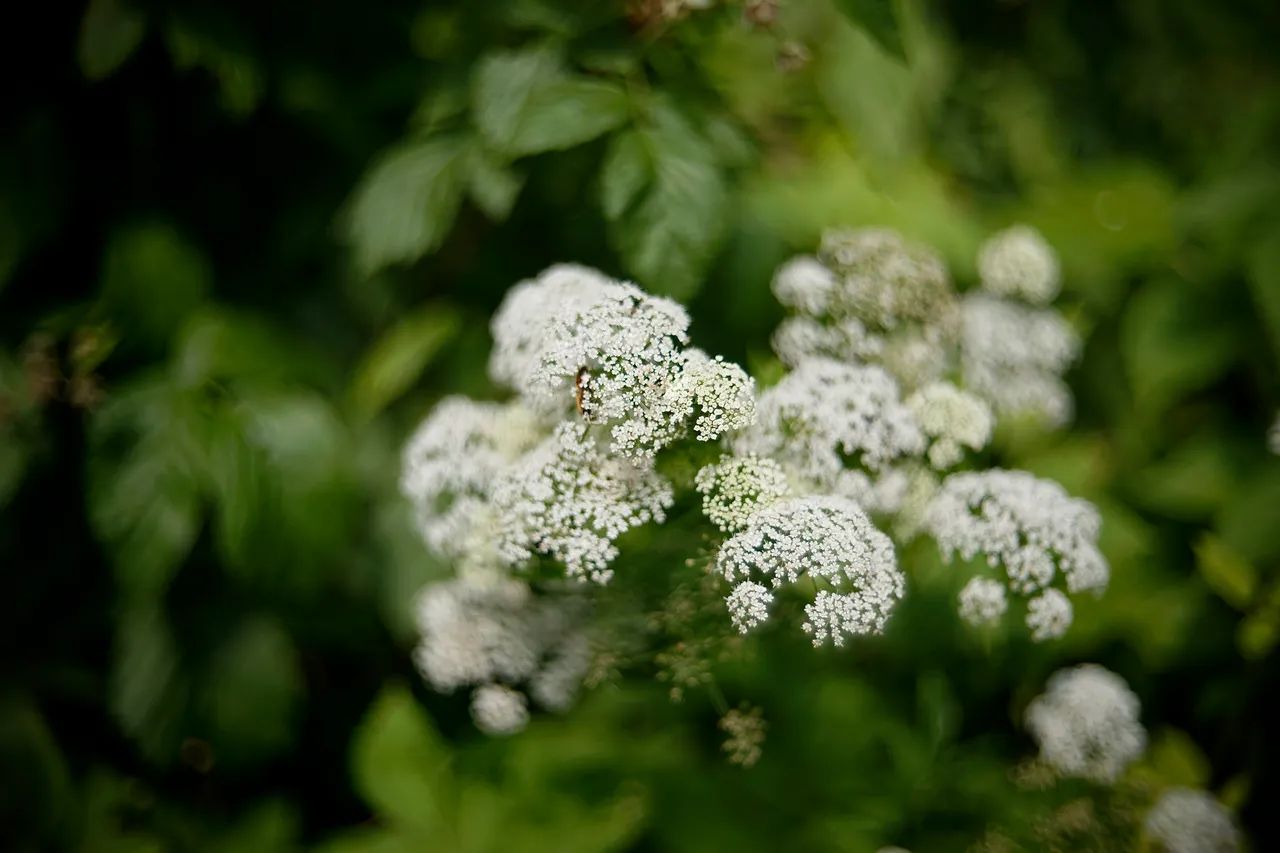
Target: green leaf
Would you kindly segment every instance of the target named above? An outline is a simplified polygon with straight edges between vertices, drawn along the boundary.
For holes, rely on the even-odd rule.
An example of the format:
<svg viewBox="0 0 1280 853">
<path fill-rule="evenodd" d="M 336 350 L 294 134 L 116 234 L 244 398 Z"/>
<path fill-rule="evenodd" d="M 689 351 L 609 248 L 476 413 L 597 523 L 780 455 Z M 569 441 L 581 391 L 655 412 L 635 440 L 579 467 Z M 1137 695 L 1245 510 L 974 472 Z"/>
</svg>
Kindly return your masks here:
<svg viewBox="0 0 1280 853">
<path fill-rule="evenodd" d="M 454 817 L 454 795 L 449 753 L 425 714 L 404 686 L 388 685 L 379 695 L 356 731 L 353 742 L 352 771 L 354 785 L 364 800 L 382 817 L 435 834 L 449 831 Z"/>
<path fill-rule="evenodd" d="M 901 35 L 899 22 L 895 9 L 895 0 L 837 0 L 836 6 L 843 14 L 875 40 L 885 52 L 905 62 L 907 58 Z"/>
<path fill-rule="evenodd" d="M 126 334 L 126 340 L 140 338 L 153 345 L 165 345 L 185 319 L 201 305 L 212 287 L 212 277 L 203 255 L 170 226 L 158 223 L 130 227 L 115 234 L 109 243 L 104 261 L 101 294 L 103 304 Z"/>
<path fill-rule="evenodd" d="M 493 221 L 502 222 L 508 217 L 524 182 L 523 176 L 479 146 L 469 159 L 468 179 L 471 196 L 479 208 Z"/>
<path fill-rule="evenodd" d="M 728 225 L 730 195 L 712 146 L 673 110 L 660 108 L 654 110 L 655 123 L 640 130 L 654 166 L 654 185 L 637 206 L 615 223 L 611 233 L 630 271 L 649 291 L 685 300 L 698 290 Z"/>
<path fill-rule="evenodd" d="M 90 422 L 90 458 L 88 468 L 88 513 L 95 533 L 108 547 L 117 580 L 127 594 L 153 597 L 161 594 L 191 549 L 198 534 L 201 517 L 200 490 L 202 472 L 187 431 L 186 412 L 175 399 L 168 384 L 158 379 L 143 379 L 116 392 Z"/>
<path fill-rule="evenodd" d="M 397 832 L 380 829 L 358 829 L 343 833 L 328 839 L 313 849 L 313 853 L 419 853 L 423 849 L 417 839 Z"/>
<path fill-rule="evenodd" d="M 278 621 L 264 616 L 245 621 L 220 647 L 200 685 L 202 709 L 209 723 L 209 740 L 215 756 L 222 762 L 244 763 L 263 760 L 280 753 L 292 743 L 304 682 L 292 641 Z"/>
<path fill-rule="evenodd" d="M 1258 243 L 1249 256 L 1247 280 L 1261 319 L 1268 334 L 1276 357 L 1280 360 L 1280 228 L 1272 228 Z"/>
<path fill-rule="evenodd" d="M 1238 610 L 1243 610 L 1249 605 L 1257 586 L 1257 575 L 1253 566 L 1222 539 L 1206 531 L 1194 546 L 1197 566 L 1203 579 L 1223 600 Z"/>
<path fill-rule="evenodd" d="M 537 88 L 561 75 L 559 52 L 552 47 L 539 45 L 515 51 L 496 51 L 484 55 L 477 64 L 472 78 L 471 97 L 473 121 L 485 140 L 494 150 L 508 151 L 531 95 Z"/>
<path fill-rule="evenodd" d="M 136 740 L 143 756 L 158 764 L 166 764 L 172 761 L 185 734 L 182 730 L 184 710 L 189 690 L 189 680 L 181 670 L 178 650 L 163 612 L 154 604 L 143 604 L 128 608 L 118 619 L 115 650 L 108 690 L 110 710 L 125 734 Z"/>
<path fill-rule="evenodd" d="M 127 61 L 137 48 L 145 35 L 146 21 L 144 15 L 120 0 L 90 0 L 81 22 L 77 50 L 77 58 L 82 72 L 87 79 L 94 81 L 106 78 Z"/>
<path fill-rule="evenodd" d="M 1179 786 L 1195 788 L 1202 788 L 1209 782 L 1211 770 L 1208 760 L 1194 740 L 1180 730 L 1166 728 L 1154 739 L 1143 762 L 1154 771 L 1158 780 L 1165 786 Z"/>
<path fill-rule="evenodd" d="M 329 377 L 326 354 L 293 340 L 285 331 L 253 315 L 208 306 L 193 316 L 180 332 L 179 344 L 171 365 L 171 374 L 179 388 L 200 388 L 208 384 L 246 381 L 254 383 L 297 383 L 325 384 Z"/>
<path fill-rule="evenodd" d="M 0 825 L 5 826 L 6 849 L 33 850 L 62 845 L 55 842 L 65 840 L 76 807 L 68 765 L 36 703 L 21 694 L 10 693 L 0 698 L 0 764 L 5 768 L 4 797 L 0 798 Z"/>
<path fill-rule="evenodd" d="M 629 105 L 626 91 L 618 84 L 585 78 L 550 81 L 532 92 L 513 130 L 506 150 L 517 157 L 553 150 L 567 149 L 591 140 L 624 124 L 629 116 Z"/>
<path fill-rule="evenodd" d="M 1238 625 L 1236 639 L 1238 648 L 1245 659 L 1255 661 L 1264 659 L 1271 654 L 1280 639 L 1280 609 L 1273 607 L 1266 607 L 1246 616 Z"/>
<path fill-rule="evenodd" d="M 284 802 L 271 800 L 257 806 L 214 840 L 206 849 L 207 853 L 283 853 L 295 849 L 299 826 L 297 813 Z"/>
<path fill-rule="evenodd" d="M 375 343 L 357 367 L 348 390 L 348 400 L 351 411 L 359 419 L 370 419 L 410 388 L 435 357 L 456 335 L 460 327 L 460 319 L 453 307 L 438 303 L 424 307 L 402 320 Z"/>
<path fill-rule="evenodd" d="M 465 147 L 458 137 L 443 137 L 409 142 L 386 153 L 364 176 L 354 192 L 346 218 L 346 239 L 353 249 L 356 267 L 361 274 L 369 275 L 393 263 L 411 263 L 437 248 L 448 234 L 461 202 L 466 178 Z"/>
<path fill-rule="evenodd" d="M 1166 457 L 1132 475 L 1130 481 L 1134 501 L 1144 507 L 1181 520 L 1194 521 L 1207 518 L 1232 494 L 1237 478 L 1226 444 L 1217 435 L 1211 433 L 1191 438 L 1177 447 Z"/>
<path fill-rule="evenodd" d="M 609 220 L 616 220 L 627 210 L 652 179 L 652 166 L 643 139 L 636 130 L 626 130 L 617 134 L 612 138 L 602 166 L 600 183 L 601 203 L 604 214 Z"/>
</svg>

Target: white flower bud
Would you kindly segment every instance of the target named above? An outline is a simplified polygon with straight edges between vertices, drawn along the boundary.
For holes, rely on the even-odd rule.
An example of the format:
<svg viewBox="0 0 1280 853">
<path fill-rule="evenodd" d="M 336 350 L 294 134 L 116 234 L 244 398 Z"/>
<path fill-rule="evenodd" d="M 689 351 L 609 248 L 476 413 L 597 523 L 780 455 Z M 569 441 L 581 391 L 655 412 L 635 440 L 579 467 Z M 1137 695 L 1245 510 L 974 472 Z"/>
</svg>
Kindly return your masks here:
<svg viewBox="0 0 1280 853">
<path fill-rule="evenodd" d="M 523 730 L 530 719 L 525 694 L 500 684 L 488 684 L 477 688 L 472 695 L 471 714 L 478 728 L 490 735 L 509 735 Z"/>
</svg>

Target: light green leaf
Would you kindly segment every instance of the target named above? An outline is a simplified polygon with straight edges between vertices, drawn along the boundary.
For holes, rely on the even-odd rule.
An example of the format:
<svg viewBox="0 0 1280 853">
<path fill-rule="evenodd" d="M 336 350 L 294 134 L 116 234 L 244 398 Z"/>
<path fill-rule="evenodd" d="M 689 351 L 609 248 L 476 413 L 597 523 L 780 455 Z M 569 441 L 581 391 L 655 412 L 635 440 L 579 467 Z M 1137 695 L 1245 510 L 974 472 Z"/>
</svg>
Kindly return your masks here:
<svg viewBox="0 0 1280 853">
<path fill-rule="evenodd" d="M 729 191 L 712 147 L 681 116 L 669 109 L 655 110 L 655 124 L 640 130 L 654 165 L 654 185 L 636 207 L 617 221 L 611 232 L 631 274 L 652 292 L 685 300 L 697 291 L 726 231 L 730 214 Z"/>
<path fill-rule="evenodd" d="M 624 89 L 618 84 L 585 78 L 550 81 L 532 92 L 512 132 L 507 151 L 516 157 L 569 148 L 591 140 L 624 124 L 629 116 L 628 98 Z"/>
<path fill-rule="evenodd" d="M 168 224 L 157 223 L 130 227 L 115 234 L 109 243 L 103 265 L 101 296 L 104 306 L 128 338 L 140 338 L 154 345 L 165 345 L 187 317 L 199 307 L 211 289 L 212 277 L 203 255 Z"/>
<path fill-rule="evenodd" d="M 279 753 L 292 742 L 303 689 L 303 679 L 292 640 L 277 620 L 258 616 L 245 622 L 226 640 L 213 659 L 207 676 L 200 684 L 203 711 L 209 722 L 209 741 L 219 761 L 236 763 L 261 760 Z"/>
<path fill-rule="evenodd" d="M 468 179 L 471 196 L 479 208 L 493 221 L 502 222 L 508 217 L 524 182 L 523 176 L 485 150 L 478 147 L 469 159 Z"/>
<path fill-rule="evenodd" d="M 1154 738 L 1143 763 L 1149 767 L 1163 785 L 1202 788 L 1209 782 L 1211 772 L 1209 762 L 1197 744 L 1185 733 L 1177 729 L 1165 728 Z"/>
<path fill-rule="evenodd" d="M 1265 659 L 1272 652 L 1280 638 L 1280 609 L 1273 607 L 1265 607 L 1246 616 L 1238 625 L 1236 638 L 1238 648 L 1245 659 L 1255 661 Z"/>
<path fill-rule="evenodd" d="M 376 699 L 355 733 L 352 750 L 352 772 L 354 785 L 362 797 L 382 817 L 433 835 L 449 831 L 453 823 L 455 798 L 449 753 L 425 714 L 405 686 L 388 685 Z"/>
<path fill-rule="evenodd" d="M 180 388 L 200 388 L 211 382 L 222 383 L 244 381 L 256 383 L 324 383 L 328 378 L 326 355 L 294 340 L 285 331 L 255 316 L 219 308 L 205 308 L 193 316 L 180 332 L 179 344 L 171 366 L 171 375 Z"/>
<path fill-rule="evenodd" d="M 364 176 L 354 192 L 346 218 L 346 240 L 353 247 L 356 267 L 361 274 L 369 275 L 390 264 L 413 262 L 437 248 L 448 234 L 460 205 L 465 184 L 465 146 L 458 137 L 438 137 L 406 143 L 385 154 Z"/>
<path fill-rule="evenodd" d="M 602 166 L 600 184 L 601 202 L 604 215 L 610 220 L 616 220 L 629 208 L 639 194 L 652 180 L 652 165 L 642 137 L 636 130 L 624 130 L 612 138 Z"/>
<path fill-rule="evenodd" d="M 1238 480 L 1215 518 L 1215 527 L 1219 536 L 1245 559 L 1259 565 L 1272 561 L 1280 552 L 1280 525 L 1275 524 L 1275 507 L 1280 506 L 1280 459 L 1271 458 L 1263 463 L 1251 466 L 1246 475 Z"/>
<path fill-rule="evenodd" d="M 109 708 L 124 733 L 136 741 L 143 755 L 150 760 L 163 765 L 172 761 L 186 732 L 182 730 L 184 709 L 189 690 L 189 680 L 181 670 L 179 654 L 165 616 L 157 605 L 141 604 L 126 610 L 118 619 L 114 658 L 108 688 Z"/>
<path fill-rule="evenodd" d="M 403 319 L 374 344 L 356 369 L 348 390 L 348 400 L 351 411 L 358 419 L 370 419 L 409 389 L 439 352 L 455 337 L 460 327 L 460 319 L 453 307 L 437 303 L 425 307 Z"/>
<path fill-rule="evenodd" d="M 905 62 L 906 57 L 894 0 L 836 0 L 836 6 L 843 14 L 875 40 L 885 52 Z"/>
<path fill-rule="evenodd" d="M 121 0 L 91 0 L 81 21 L 77 50 L 77 58 L 82 72 L 88 80 L 96 81 L 107 77 L 128 60 L 145 36 L 146 22 L 145 16 Z"/>
<path fill-rule="evenodd" d="M 540 45 L 515 51 L 496 51 L 484 55 L 477 64 L 472 78 L 471 97 L 473 121 L 486 141 L 494 150 L 507 151 L 515 135 L 528 101 L 535 90 L 561 74 L 559 52 L 552 47 Z"/>
<path fill-rule="evenodd" d="M 1257 573 L 1253 566 L 1222 539 L 1206 531 L 1194 546 L 1197 566 L 1203 579 L 1223 600 L 1238 610 L 1243 610 L 1249 605 L 1257 586 Z"/>
</svg>

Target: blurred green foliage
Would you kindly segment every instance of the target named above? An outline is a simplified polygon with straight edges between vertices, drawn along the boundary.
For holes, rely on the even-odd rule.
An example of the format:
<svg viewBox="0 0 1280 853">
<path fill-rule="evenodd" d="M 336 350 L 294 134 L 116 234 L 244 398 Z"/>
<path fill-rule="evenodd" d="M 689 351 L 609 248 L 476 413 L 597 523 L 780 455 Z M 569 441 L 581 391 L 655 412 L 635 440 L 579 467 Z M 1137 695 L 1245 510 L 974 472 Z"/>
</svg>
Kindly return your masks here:
<svg viewBox="0 0 1280 853">
<path fill-rule="evenodd" d="M 731 2 L 669 20 L 661 2 L 319 3 L 96 0 L 41 6 L 11 33 L 30 49 L 7 52 L 0 179 L 0 551 L 10 579 L 3 601 L 0 834 L 9 850 L 398 853 L 410 850 L 872 850 L 891 842 L 919 851 L 960 851 L 994 830 L 1029 850 L 1133 850 L 1138 837 L 1127 801 L 1169 784 L 1208 786 L 1239 812 L 1258 850 L 1276 849 L 1280 631 L 1280 458 L 1267 453 L 1265 431 L 1280 401 L 1280 68 L 1274 52 L 1280 15 L 1262 0 L 1123 0 L 1117 3 L 890 0 Z M 716 674 L 716 691 L 763 706 L 769 727 L 760 764 L 746 772 L 723 761 L 712 695 L 693 691 L 678 705 L 642 671 L 598 688 L 567 717 L 540 719 L 512 741 L 484 741 L 469 728 L 463 700 L 419 688 L 410 662 L 412 593 L 444 572 L 419 545 L 396 491 L 399 443 L 432 401 L 453 390 L 486 395 L 487 317 L 510 285 L 556 261 L 580 261 L 691 302 L 696 342 L 769 376 L 768 336 L 781 314 L 767 288 L 776 265 L 833 225 L 888 225 L 938 248 L 966 284 L 982 237 L 1014 220 L 1035 224 L 1062 255 L 1067 308 L 1089 343 L 1072 381 L 1079 407 L 1074 428 L 1059 435 L 1005 430 L 990 461 L 1052 477 L 1101 508 L 1113 586 L 1056 646 L 962 632 L 951 605 L 959 581 L 926 546 L 904 553 L 913 589 L 886 636 L 831 655 L 768 631 Z M 1154 747 L 1121 791 L 1034 788 L 1010 771 L 1033 751 L 1017 720 L 1053 668 L 1093 659 L 1123 674 L 1141 696 Z M 1054 821 L 1072 797 L 1097 797 L 1098 831 L 1068 838 Z M 776 61 L 791 43 L 805 45 L 808 64 Z M 777 5 L 771 28 L 747 21 Z"/>
</svg>

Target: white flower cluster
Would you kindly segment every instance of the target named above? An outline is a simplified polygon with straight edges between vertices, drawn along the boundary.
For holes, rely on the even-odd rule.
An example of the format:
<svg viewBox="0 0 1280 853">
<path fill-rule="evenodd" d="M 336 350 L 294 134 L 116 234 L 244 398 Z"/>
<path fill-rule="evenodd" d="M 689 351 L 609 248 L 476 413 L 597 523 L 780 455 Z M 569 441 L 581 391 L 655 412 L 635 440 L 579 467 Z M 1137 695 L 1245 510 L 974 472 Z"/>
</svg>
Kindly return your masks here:
<svg viewBox="0 0 1280 853">
<path fill-rule="evenodd" d="M 535 595 L 524 581 L 511 577 L 545 558 L 562 564 L 565 578 L 609 582 L 619 536 L 640 524 L 663 521 L 674 497 L 672 484 L 655 471 L 654 453 L 678 439 L 713 440 L 754 420 L 755 384 L 740 367 L 687 346 L 688 316 L 681 306 L 581 266 L 559 265 L 513 288 L 492 321 L 494 347 L 489 366 L 493 380 L 517 393 L 514 403 L 479 402 L 456 396 L 444 399 L 410 438 L 403 455 L 401 490 L 414 506 L 419 529 L 429 549 L 457 565 L 459 579 L 424 590 L 417 610 L 422 641 L 415 658 L 425 678 L 440 691 L 474 686 L 472 712 L 477 725 L 493 734 L 517 730 L 528 717 L 527 698 L 515 689 L 523 685 L 538 704 L 553 709 L 568 706 L 589 664 L 590 648 L 583 633 L 566 627 L 577 607 L 574 597 Z"/>
<path fill-rule="evenodd" d="M 635 458 L 651 457 L 656 451 L 687 434 L 691 417 L 699 440 L 708 441 L 752 421 L 754 384 L 740 367 L 686 347 L 689 318 L 683 307 L 671 300 L 648 295 L 633 284 L 617 282 L 587 268 L 565 265 L 553 267 L 536 279 L 517 284 L 496 313 L 491 326 L 495 344 L 490 367 L 492 377 L 514 389 L 531 410 L 558 420 L 575 411 L 583 423 L 605 426 L 612 438 L 611 452 Z"/>
<path fill-rule="evenodd" d="M 1280 455 L 1280 413 L 1278 413 L 1272 423 L 1268 431 L 1267 439 L 1270 452 L 1274 454 Z"/>
<path fill-rule="evenodd" d="M 1093 591 L 1100 594 L 1109 582 L 1109 565 L 1096 546 L 1101 520 L 1095 508 L 1088 502 L 1070 497 L 1059 485 L 1024 472 L 992 469 L 980 472 L 963 472 L 949 475 L 931 501 L 924 522 L 948 562 L 957 553 L 967 562 L 982 553 L 991 567 L 1003 566 L 1009 588 L 1020 595 L 1035 596 L 1028 605 L 1027 623 L 1038 641 L 1063 635 L 1073 619 L 1070 599 L 1051 585 L 1060 574 L 1069 592 Z M 986 594 L 967 587 L 969 597 L 992 598 L 988 587 Z"/>
<path fill-rule="evenodd" d="M 1187 788 L 1173 788 L 1166 791 L 1147 815 L 1144 825 L 1146 834 L 1161 845 L 1165 853 L 1236 853 L 1241 847 L 1240 833 L 1227 809 L 1206 792 Z"/>
<path fill-rule="evenodd" d="M 703 512 L 722 532 L 733 533 L 745 528 L 755 513 L 774 504 L 788 495 L 789 487 L 785 472 L 775 460 L 752 455 L 727 459 L 700 469 L 695 478 L 695 488 L 703 497 Z"/>
<path fill-rule="evenodd" d="M 418 596 L 416 617 L 421 639 L 414 656 L 417 668 L 432 687 L 446 693 L 465 686 L 475 687 L 471 711 L 478 726 L 491 733 L 507 733 L 521 729 L 528 717 L 527 698 L 511 685 L 526 685 L 541 706 L 557 711 L 569 708 L 590 661 L 590 647 L 583 629 L 584 604 L 574 598 L 535 596 L 526 583 L 497 573 L 477 573 L 466 577 L 427 586 Z"/>
<path fill-rule="evenodd" d="M 1045 693 L 1032 701 L 1026 712 L 1026 728 L 1039 746 L 1042 760 L 1061 775 L 1085 778 L 1104 783 L 1114 783 L 1128 765 L 1142 754 L 1147 745 L 1147 734 L 1140 721 L 1140 702 L 1121 676 L 1095 664 L 1084 664 L 1054 674 L 1050 679 Z"/>
<path fill-rule="evenodd" d="M 983 290 L 968 294 L 962 301 L 961 363 L 964 382 L 969 389 L 988 400 L 998 413 L 1036 417 L 1050 427 L 1060 427 L 1070 419 L 1074 408 L 1070 393 L 1060 377 L 1079 355 L 1080 339 L 1061 314 L 1048 306 L 1060 290 L 1061 278 L 1058 258 L 1039 233 L 1029 226 L 1017 225 L 993 235 L 979 251 L 978 266 Z"/>
<path fill-rule="evenodd" d="M 994 419 L 989 407 L 983 400 L 947 382 L 934 382 L 915 392 L 906 401 L 923 433 L 932 440 L 927 454 L 932 467 L 940 470 L 952 467 L 963 459 L 965 447 L 976 451 L 986 446 L 994 426 Z"/>
<path fill-rule="evenodd" d="M 815 496 L 785 499 L 753 515 L 746 529 L 729 538 L 720 549 L 717 566 L 727 580 L 736 584 L 727 601 L 733 622 L 743 634 L 767 618 L 774 592 L 751 578 L 767 580 L 773 588 L 797 581 L 802 574 L 824 586 L 806 608 L 807 621 L 802 626 L 818 646 L 827 641 L 842 646 L 846 636 L 880 632 L 904 590 L 904 577 L 897 567 L 893 545 L 888 536 L 876 529 L 864 511 L 855 502 L 839 496 Z"/>
</svg>

